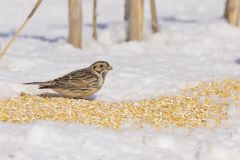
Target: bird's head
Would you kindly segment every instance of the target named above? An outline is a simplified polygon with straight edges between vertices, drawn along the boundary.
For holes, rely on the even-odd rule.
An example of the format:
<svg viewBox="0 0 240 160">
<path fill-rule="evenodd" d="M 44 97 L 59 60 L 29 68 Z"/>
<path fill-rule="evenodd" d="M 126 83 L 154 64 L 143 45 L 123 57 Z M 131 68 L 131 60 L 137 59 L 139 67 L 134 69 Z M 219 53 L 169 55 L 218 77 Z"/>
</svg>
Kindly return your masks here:
<svg viewBox="0 0 240 160">
<path fill-rule="evenodd" d="M 91 69 L 98 74 L 100 74 L 104 76 L 105 77 L 108 72 L 109 71 L 113 69 L 109 64 L 108 62 L 104 61 L 98 61 L 94 63 L 90 66 Z"/>
</svg>

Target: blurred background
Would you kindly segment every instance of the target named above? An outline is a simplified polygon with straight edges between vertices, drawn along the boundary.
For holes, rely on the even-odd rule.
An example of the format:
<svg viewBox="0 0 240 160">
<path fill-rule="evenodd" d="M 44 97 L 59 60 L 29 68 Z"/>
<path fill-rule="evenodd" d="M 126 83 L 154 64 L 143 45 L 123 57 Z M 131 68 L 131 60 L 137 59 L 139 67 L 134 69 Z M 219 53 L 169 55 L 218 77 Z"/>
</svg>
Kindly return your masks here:
<svg viewBox="0 0 240 160">
<path fill-rule="evenodd" d="M 20 83 L 24 82 L 49 80 L 65 74 L 73 70 L 86 67 L 98 60 L 108 61 L 115 70 L 109 74 L 102 90 L 95 95 L 97 99 L 114 101 L 131 100 L 155 97 L 160 94 L 174 94 L 181 88 L 188 84 L 192 85 L 204 81 L 215 80 L 239 76 L 239 52 L 240 48 L 239 11 L 239 0 L 201 0 L 116 0 L 112 1 L 108 0 L 43 0 L 40 6 L 2 60 L 0 64 L 1 82 L 0 89 L 5 90 L 0 96 L 5 97 L 16 96 L 23 91 L 34 94 L 41 93 L 37 88 L 24 86 Z M 37 1 L 27 0 L 0 0 L 0 42 L 2 50 L 16 32 Z"/>
</svg>

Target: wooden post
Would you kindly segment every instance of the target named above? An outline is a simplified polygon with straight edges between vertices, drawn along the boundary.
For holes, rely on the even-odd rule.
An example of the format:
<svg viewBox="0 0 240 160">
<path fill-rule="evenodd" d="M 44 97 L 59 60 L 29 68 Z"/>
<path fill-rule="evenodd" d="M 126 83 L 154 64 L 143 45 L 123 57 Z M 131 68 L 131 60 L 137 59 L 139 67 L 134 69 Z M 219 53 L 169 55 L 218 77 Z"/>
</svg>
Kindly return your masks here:
<svg viewBox="0 0 240 160">
<path fill-rule="evenodd" d="M 155 33 L 159 31 L 159 27 L 158 22 L 157 13 L 156 9 L 155 0 L 150 0 L 151 14 L 151 24 L 153 33 Z"/>
<path fill-rule="evenodd" d="M 143 40 L 143 0 L 129 0 L 130 6 L 129 10 L 130 12 L 130 16 L 128 22 L 128 39 L 129 41 L 136 40 L 134 41 L 139 41 Z"/>
<path fill-rule="evenodd" d="M 97 0 L 94 0 L 93 9 L 93 31 L 92 36 L 96 41 L 98 39 L 97 30 Z"/>
<path fill-rule="evenodd" d="M 240 25 L 240 0 L 227 0 L 225 9 L 225 13 L 224 15 L 226 19 L 231 25 L 238 26 Z"/>
<path fill-rule="evenodd" d="M 71 0 L 67 1 L 69 2 L 69 36 L 68 40 L 70 44 L 71 44 L 75 47 L 80 48 L 82 47 L 82 0 Z"/>
</svg>

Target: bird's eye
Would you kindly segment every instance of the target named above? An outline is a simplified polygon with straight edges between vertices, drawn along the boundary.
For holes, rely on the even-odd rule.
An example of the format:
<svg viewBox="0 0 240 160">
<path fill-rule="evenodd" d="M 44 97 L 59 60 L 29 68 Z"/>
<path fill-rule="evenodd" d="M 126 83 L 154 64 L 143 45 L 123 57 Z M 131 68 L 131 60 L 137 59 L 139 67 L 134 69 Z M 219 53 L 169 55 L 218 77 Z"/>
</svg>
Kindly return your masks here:
<svg viewBox="0 0 240 160">
<path fill-rule="evenodd" d="M 100 65 L 100 68 L 103 68 L 103 65 Z"/>
</svg>

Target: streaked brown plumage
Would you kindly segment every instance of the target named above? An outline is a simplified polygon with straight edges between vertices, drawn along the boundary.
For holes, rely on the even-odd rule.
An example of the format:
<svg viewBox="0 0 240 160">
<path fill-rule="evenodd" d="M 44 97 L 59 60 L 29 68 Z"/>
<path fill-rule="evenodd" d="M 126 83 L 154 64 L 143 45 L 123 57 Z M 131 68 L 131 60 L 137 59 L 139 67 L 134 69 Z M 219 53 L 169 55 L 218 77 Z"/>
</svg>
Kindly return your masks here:
<svg viewBox="0 0 240 160">
<path fill-rule="evenodd" d="M 103 61 L 97 61 L 88 67 L 83 69 L 76 70 L 56 79 L 44 82 L 37 82 L 25 83 L 23 84 L 32 85 L 39 85 L 39 89 L 51 89 L 58 93 L 63 95 L 64 97 L 77 98 L 84 98 L 93 94 L 100 90 L 104 83 L 105 77 L 109 70 L 112 70 L 112 68 L 107 62 Z"/>
</svg>

